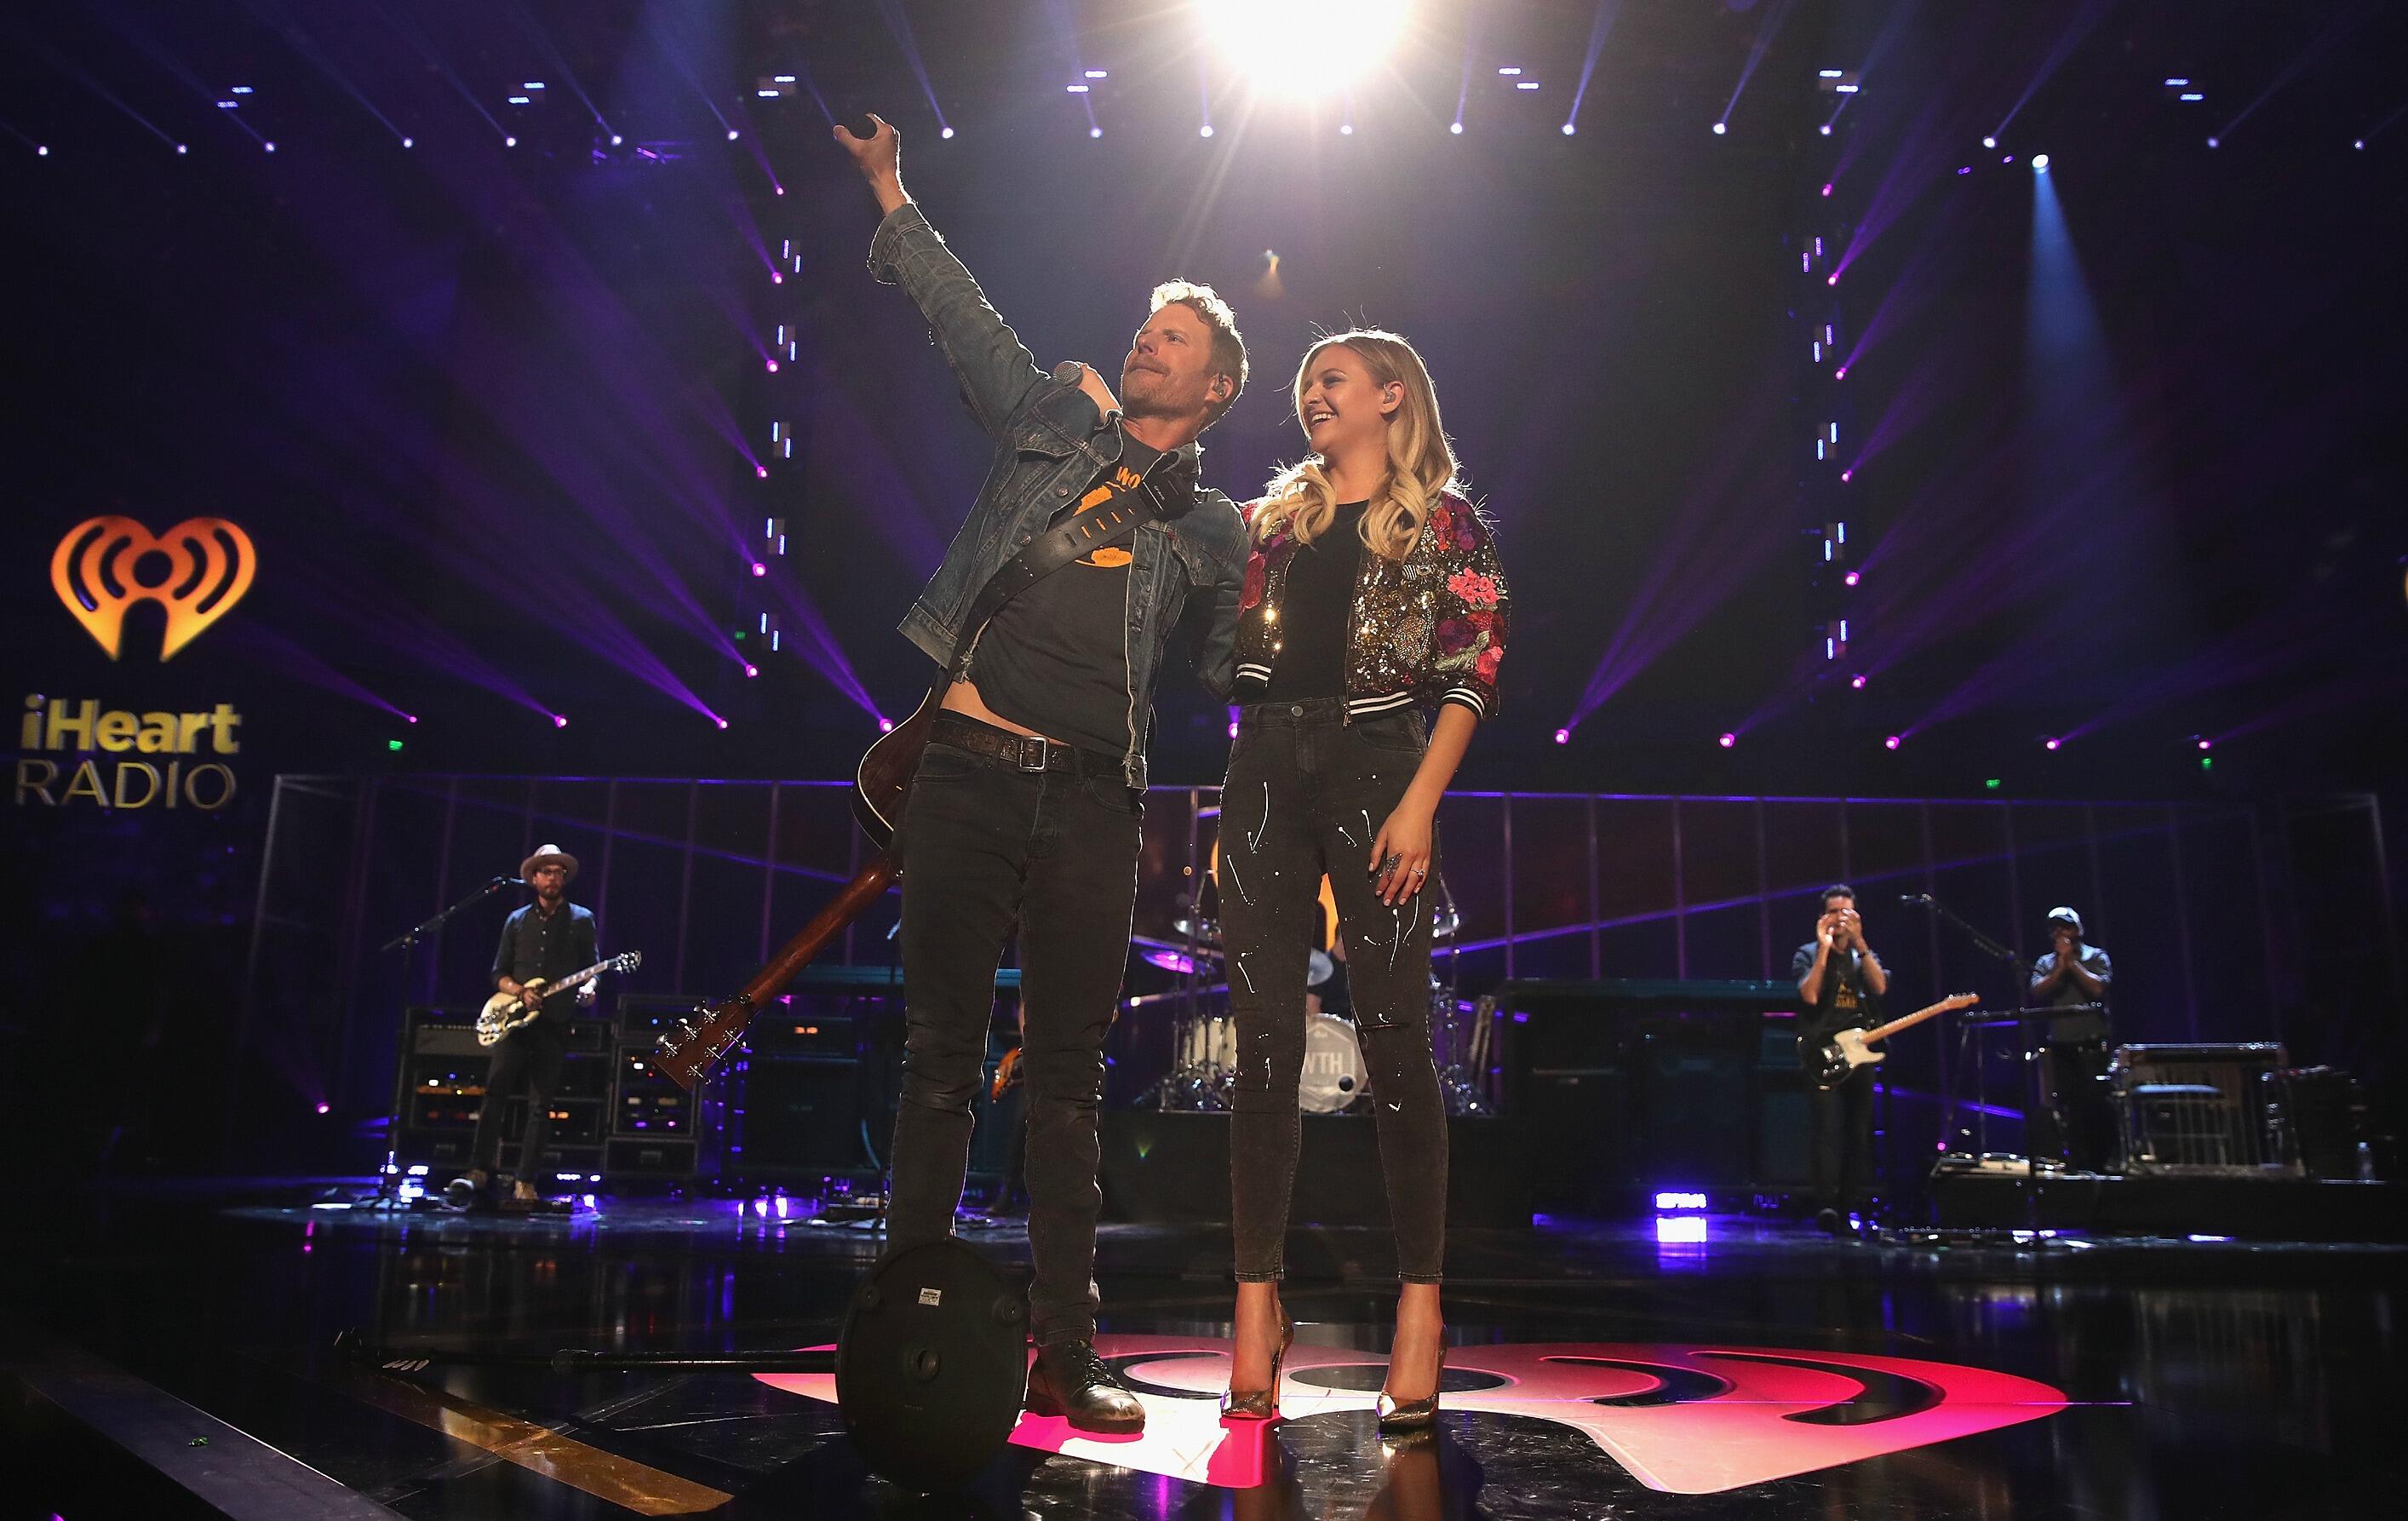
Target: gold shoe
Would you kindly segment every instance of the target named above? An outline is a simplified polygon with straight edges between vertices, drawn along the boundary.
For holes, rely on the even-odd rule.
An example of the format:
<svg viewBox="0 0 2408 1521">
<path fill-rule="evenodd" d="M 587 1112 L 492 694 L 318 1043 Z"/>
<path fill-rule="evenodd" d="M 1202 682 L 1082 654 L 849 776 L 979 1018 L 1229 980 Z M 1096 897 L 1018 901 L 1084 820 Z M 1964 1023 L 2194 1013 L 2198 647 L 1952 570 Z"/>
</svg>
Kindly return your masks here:
<svg viewBox="0 0 2408 1521">
<path fill-rule="evenodd" d="M 1377 1428 L 1383 1433 L 1423 1431 L 1433 1428 L 1440 1406 L 1440 1387 L 1442 1384 L 1446 1361 L 1446 1347 L 1440 1347 L 1431 1395 L 1408 1401 L 1398 1401 L 1383 1388 L 1377 1399 Z"/>
<path fill-rule="evenodd" d="M 1294 1340 L 1295 1323 L 1282 1305 L 1282 1340 L 1272 1362 L 1268 1387 L 1260 1390 L 1240 1392 L 1231 1388 L 1220 1399 L 1220 1415 L 1226 1419 L 1268 1420 L 1278 1417 L 1277 1404 L 1282 1367 Z"/>
</svg>

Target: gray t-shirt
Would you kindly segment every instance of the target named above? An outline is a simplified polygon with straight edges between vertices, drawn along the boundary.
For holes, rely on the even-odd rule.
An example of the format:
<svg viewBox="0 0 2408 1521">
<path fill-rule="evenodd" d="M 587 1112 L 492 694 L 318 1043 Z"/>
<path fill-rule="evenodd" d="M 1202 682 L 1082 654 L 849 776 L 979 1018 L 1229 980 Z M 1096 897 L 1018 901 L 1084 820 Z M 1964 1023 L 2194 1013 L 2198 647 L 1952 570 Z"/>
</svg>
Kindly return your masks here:
<svg viewBox="0 0 2408 1521">
<path fill-rule="evenodd" d="M 2057 1017 L 2050 1021 L 2046 1038 L 2053 1041 L 2080 1041 L 2103 1040 L 2109 1031 L 2105 1010 Z M 2078 959 L 2081 969 L 2103 985 L 2095 1002 L 2107 1003 L 2113 976 L 2111 959 L 2105 950 L 2086 944 L 2081 946 Z M 2045 1007 L 2068 1006 L 2094 1001 L 2077 982 L 2069 977 L 2058 983 L 2045 997 Z M 2036 989 L 2055 969 L 2058 959 L 2054 950 L 2038 959 L 2031 985 Z"/>
</svg>

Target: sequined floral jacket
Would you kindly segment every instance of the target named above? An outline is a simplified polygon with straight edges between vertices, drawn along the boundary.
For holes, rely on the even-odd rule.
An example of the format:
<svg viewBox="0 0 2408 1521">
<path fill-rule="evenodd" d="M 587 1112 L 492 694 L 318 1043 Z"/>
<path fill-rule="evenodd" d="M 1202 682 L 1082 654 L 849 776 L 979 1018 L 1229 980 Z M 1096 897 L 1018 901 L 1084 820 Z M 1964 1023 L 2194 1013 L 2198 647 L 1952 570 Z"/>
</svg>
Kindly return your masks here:
<svg viewBox="0 0 2408 1521">
<path fill-rule="evenodd" d="M 1497 677 L 1508 638 L 1509 593 L 1489 526 L 1470 502 L 1450 492 L 1435 505 L 1413 550 L 1401 563 L 1369 552 L 1361 554 L 1348 629 L 1346 696 L 1350 717 L 1368 717 L 1410 707 L 1459 703 L 1484 719 L 1498 712 Z M 1254 546 L 1240 591 L 1233 674 L 1240 681 L 1268 681 L 1281 648 L 1278 615 L 1297 542 L 1283 529 Z M 1263 502 L 1241 509 L 1250 525 Z"/>
</svg>

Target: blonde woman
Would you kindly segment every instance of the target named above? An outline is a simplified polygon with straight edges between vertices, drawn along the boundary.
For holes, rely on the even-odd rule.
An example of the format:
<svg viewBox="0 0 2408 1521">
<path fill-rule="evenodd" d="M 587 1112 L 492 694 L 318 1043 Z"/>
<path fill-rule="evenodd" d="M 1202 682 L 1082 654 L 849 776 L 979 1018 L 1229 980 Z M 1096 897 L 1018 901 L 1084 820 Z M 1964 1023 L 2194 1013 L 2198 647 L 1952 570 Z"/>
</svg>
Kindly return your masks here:
<svg viewBox="0 0 2408 1521">
<path fill-rule="evenodd" d="M 1300 1133 L 1297 1091 L 1305 1034 L 1305 982 L 1325 872 L 1336 895 L 1398 1253 L 1401 1296 L 1379 1419 L 1384 1431 L 1427 1427 L 1435 1420 L 1444 1348 L 1440 1298 L 1448 1167 L 1446 1123 L 1427 1026 L 1436 810 L 1480 720 L 1497 710 L 1496 680 L 1507 636 L 1506 587 L 1486 524 L 1463 495 L 1427 370 L 1409 342 L 1391 333 L 1356 329 L 1317 342 L 1296 375 L 1293 400 L 1311 452 L 1247 511 L 1254 547 L 1242 589 L 1233 671 L 1241 714 L 1222 799 L 1220 891 L 1240 1055 L 1231 1141 L 1238 1298 L 1228 1416 L 1274 1417 L 1282 1362 L 1294 1329 L 1277 1297 Z"/>
</svg>

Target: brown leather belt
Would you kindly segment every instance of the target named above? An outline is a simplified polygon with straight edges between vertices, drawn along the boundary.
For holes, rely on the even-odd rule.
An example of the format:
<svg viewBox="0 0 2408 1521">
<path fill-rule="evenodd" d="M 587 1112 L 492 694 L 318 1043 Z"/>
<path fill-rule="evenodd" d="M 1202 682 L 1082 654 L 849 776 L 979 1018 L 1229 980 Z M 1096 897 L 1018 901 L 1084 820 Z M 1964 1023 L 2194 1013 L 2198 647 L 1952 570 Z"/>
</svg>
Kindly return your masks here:
<svg viewBox="0 0 2408 1521">
<path fill-rule="evenodd" d="M 1024 772 L 1064 771 L 1084 775 L 1124 776 L 1123 760 L 1039 737 L 1019 735 L 950 710 L 939 710 L 929 732 L 930 742 L 942 743 L 971 753 L 997 760 Z"/>
</svg>

